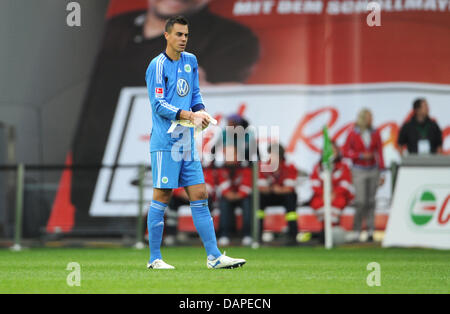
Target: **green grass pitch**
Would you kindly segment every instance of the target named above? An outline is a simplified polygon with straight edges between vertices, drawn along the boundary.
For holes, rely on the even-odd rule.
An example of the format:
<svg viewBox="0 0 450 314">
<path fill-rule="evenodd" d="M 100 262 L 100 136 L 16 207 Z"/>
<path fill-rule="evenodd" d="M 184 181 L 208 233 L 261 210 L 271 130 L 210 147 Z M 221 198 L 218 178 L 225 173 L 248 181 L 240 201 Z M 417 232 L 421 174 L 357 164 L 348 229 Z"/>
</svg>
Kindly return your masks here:
<svg viewBox="0 0 450 314">
<path fill-rule="evenodd" d="M 265 247 L 255 250 L 247 248 L 233 247 L 226 249 L 229 256 L 246 258 L 248 262 L 244 267 L 230 270 L 210 270 L 206 268 L 205 253 L 201 247 L 162 248 L 165 261 L 177 267 L 175 271 L 147 270 L 148 250 L 138 250 L 130 248 L 54 248 L 28 249 L 21 252 L 14 252 L 4 249 L 0 250 L 0 293 L 192 293 L 196 294 L 215 293 L 235 294 L 260 293 L 413 293 L 450 293 L 450 251 L 440 251 L 420 249 L 339 248 L 328 251 L 322 248 L 300 248 L 296 247 L 282 248 Z M 70 271 L 65 269 L 69 262 L 78 262 L 81 267 L 81 286 L 70 287 L 65 283 Z M 378 262 L 381 267 L 381 287 L 369 287 L 365 281 L 370 272 L 366 268 L 370 262 Z"/>
</svg>

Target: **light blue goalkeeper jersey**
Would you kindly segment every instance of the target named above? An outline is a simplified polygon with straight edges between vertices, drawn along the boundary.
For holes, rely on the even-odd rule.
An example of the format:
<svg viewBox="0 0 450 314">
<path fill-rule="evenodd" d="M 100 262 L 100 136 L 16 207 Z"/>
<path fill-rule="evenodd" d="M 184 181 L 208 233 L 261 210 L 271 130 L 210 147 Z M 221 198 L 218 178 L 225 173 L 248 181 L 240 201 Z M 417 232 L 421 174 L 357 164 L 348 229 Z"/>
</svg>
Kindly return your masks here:
<svg viewBox="0 0 450 314">
<path fill-rule="evenodd" d="M 164 52 L 159 55 L 150 62 L 146 72 L 146 80 L 152 111 L 152 130 L 150 144 L 150 151 L 171 151 L 174 144 L 179 145 L 184 142 L 182 150 L 195 150 L 195 145 L 193 137 L 193 129 L 179 125 L 171 135 L 167 133 L 172 121 L 179 119 L 180 110 L 193 111 L 197 111 L 204 108 L 203 101 L 199 88 L 198 69 L 198 64 L 195 55 L 183 51 L 179 60 L 174 61 Z"/>
</svg>

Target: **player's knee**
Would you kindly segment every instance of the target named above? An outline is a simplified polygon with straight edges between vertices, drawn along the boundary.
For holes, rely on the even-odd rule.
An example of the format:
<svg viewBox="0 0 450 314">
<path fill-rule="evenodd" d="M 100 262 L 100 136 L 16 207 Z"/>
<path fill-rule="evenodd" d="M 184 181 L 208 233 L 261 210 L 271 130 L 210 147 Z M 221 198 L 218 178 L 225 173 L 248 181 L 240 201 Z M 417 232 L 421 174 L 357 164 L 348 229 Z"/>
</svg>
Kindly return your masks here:
<svg viewBox="0 0 450 314">
<path fill-rule="evenodd" d="M 161 202 L 165 204 L 168 204 L 171 198 L 172 192 L 172 190 L 166 189 L 156 189 L 155 187 L 154 192 L 153 199 L 159 202 Z"/>
<path fill-rule="evenodd" d="M 208 194 L 206 190 L 199 190 L 201 191 L 197 191 L 194 196 L 195 200 L 203 200 L 208 199 Z"/>
</svg>

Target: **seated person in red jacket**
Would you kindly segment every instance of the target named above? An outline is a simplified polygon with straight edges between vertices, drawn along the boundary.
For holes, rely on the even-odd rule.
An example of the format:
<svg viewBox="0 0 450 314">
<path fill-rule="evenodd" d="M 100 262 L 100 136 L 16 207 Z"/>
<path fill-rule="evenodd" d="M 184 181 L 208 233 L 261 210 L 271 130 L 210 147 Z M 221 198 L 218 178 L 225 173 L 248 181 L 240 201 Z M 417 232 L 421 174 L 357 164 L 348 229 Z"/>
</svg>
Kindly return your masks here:
<svg viewBox="0 0 450 314">
<path fill-rule="evenodd" d="M 331 203 L 332 223 L 337 224 L 342 211 L 350 203 L 353 198 L 353 191 L 351 171 L 348 165 L 342 161 L 340 150 L 334 141 L 332 144 L 333 149 L 332 166 L 333 164 L 332 175 L 332 188 Z M 311 183 L 314 194 L 310 202 L 310 206 L 314 211 L 320 221 L 323 221 L 324 213 L 324 194 L 323 181 L 321 177 L 322 168 L 322 164 L 320 161 L 315 167 L 311 176 Z"/>
<path fill-rule="evenodd" d="M 280 205 L 286 208 L 286 220 L 288 223 L 288 243 L 295 243 L 298 231 L 296 210 L 297 204 L 297 195 L 295 189 L 298 172 L 295 166 L 286 162 L 284 148 L 278 144 L 272 144 L 269 148 L 270 159 L 268 163 L 278 164 L 278 169 L 273 172 L 262 172 L 261 170 L 259 174 L 258 187 L 260 194 L 260 210 L 258 213 L 260 220 L 260 226 L 259 230 L 261 236 L 263 227 L 264 209 L 269 206 Z"/>
<path fill-rule="evenodd" d="M 222 168 L 217 169 L 217 181 L 218 185 L 216 190 L 216 194 L 219 201 L 220 215 L 220 224 L 219 222 L 220 236 L 218 243 L 221 247 L 229 245 L 230 241 L 231 232 L 233 228 L 234 216 L 234 209 L 239 206 L 242 210 L 243 220 L 243 226 L 242 233 L 243 237 L 242 242 L 243 245 L 251 245 L 252 241 L 251 234 L 251 202 L 250 195 L 252 191 L 252 173 L 250 168 L 242 167 L 238 159 L 238 155 L 236 147 L 231 145 L 225 147 L 225 162 Z"/>
</svg>

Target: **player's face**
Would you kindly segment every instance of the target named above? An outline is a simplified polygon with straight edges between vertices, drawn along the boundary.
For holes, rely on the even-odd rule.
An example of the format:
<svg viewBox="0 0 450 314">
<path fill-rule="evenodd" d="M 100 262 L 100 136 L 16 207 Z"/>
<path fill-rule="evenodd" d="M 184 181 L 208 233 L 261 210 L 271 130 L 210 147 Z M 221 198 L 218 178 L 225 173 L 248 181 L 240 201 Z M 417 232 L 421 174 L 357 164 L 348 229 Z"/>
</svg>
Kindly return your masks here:
<svg viewBox="0 0 450 314">
<path fill-rule="evenodd" d="M 196 11 L 204 5 L 210 1 L 208 0 L 149 0 L 150 9 L 151 7 L 157 16 L 165 19 L 171 16 L 178 15 L 187 14 Z"/>
<path fill-rule="evenodd" d="M 183 52 L 186 48 L 187 43 L 188 39 L 188 26 L 186 25 L 179 24 L 175 23 L 169 33 L 165 32 L 165 37 L 167 41 L 168 46 L 174 51 L 175 51 L 179 53 Z"/>
</svg>

